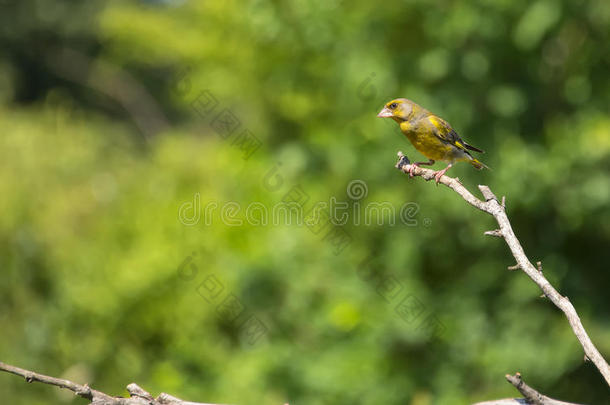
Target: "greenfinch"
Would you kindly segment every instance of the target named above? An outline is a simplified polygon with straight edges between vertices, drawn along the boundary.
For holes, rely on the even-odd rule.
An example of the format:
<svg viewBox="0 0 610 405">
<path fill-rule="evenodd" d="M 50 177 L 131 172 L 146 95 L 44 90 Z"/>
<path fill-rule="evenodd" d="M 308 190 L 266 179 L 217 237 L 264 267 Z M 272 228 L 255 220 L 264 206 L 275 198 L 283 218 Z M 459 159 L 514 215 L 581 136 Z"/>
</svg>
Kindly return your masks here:
<svg viewBox="0 0 610 405">
<path fill-rule="evenodd" d="M 417 162 L 412 164 L 409 169 L 409 173 L 412 178 L 414 169 L 421 165 L 433 165 L 437 159 L 448 164 L 444 169 L 435 172 L 435 179 L 438 184 L 439 180 L 452 166 L 456 162 L 464 161 L 468 162 L 478 169 L 489 168 L 471 155 L 470 151 L 484 153 L 484 151 L 468 144 L 462 140 L 455 130 L 443 119 L 425 109 L 414 102 L 404 98 L 400 98 L 388 102 L 377 116 L 383 118 L 391 118 L 398 123 L 402 132 L 419 152 L 430 160 L 426 162 Z"/>
</svg>

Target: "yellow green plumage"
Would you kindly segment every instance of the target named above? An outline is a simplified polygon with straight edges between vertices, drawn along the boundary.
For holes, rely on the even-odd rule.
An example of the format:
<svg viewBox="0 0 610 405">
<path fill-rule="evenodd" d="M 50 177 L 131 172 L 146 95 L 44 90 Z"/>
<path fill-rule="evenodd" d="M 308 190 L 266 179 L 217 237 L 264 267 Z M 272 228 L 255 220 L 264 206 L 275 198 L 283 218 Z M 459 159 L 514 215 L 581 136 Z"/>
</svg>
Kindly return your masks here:
<svg viewBox="0 0 610 405">
<path fill-rule="evenodd" d="M 470 151 L 483 152 L 482 150 L 466 143 L 446 121 L 409 100 L 402 98 L 389 101 L 378 115 L 380 117 L 394 119 L 399 125 L 401 130 L 417 150 L 431 161 L 415 163 L 414 166 L 425 164 L 433 164 L 436 159 L 448 163 L 447 168 L 438 172 L 437 181 L 451 167 L 453 163 L 463 161 L 468 162 L 478 169 L 487 168 L 484 164 L 472 156 Z"/>
</svg>

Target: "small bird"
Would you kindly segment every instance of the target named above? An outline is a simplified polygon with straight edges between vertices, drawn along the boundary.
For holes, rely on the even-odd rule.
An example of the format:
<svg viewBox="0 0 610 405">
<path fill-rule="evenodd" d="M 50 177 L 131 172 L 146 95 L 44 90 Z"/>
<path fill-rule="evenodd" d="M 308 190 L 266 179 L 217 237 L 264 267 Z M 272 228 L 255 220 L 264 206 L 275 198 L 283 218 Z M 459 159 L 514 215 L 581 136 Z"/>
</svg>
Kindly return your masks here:
<svg viewBox="0 0 610 405">
<path fill-rule="evenodd" d="M 412 178 L 415 167 L 422 165 L 433 165 L 437 159 L 448 163 L 447 167 L 435 172 L 435 179 L 437 184 L 440 179 L 452 166 L 456 162 L 463 161 L 470 162 L 476 169 L 489 168 L 484 164 L 473 157 L 469 151 L 484 153 L 484 151 L 468 144 L 462 140 L 455 130 L 443 119 L 425 109 L 414 102 L 404 98 L 398 98 L 387 103 L 377 116 L 383 118 L 393 118 L 399 125 L 401 130 L 419 152 L 430 160 L 426 162 L 414 162 L 409 169 L 409 173 Z"/>
</svg>

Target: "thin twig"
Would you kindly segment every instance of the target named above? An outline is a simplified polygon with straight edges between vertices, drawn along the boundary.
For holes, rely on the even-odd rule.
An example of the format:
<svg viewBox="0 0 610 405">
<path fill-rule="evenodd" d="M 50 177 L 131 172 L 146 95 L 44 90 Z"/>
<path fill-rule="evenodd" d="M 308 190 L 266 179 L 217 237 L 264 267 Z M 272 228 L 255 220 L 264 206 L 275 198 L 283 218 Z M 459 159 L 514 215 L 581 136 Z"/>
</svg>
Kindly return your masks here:
<svg viewBox="0 0 610 405">
<path fill-rule="evenodd" d="M 503 236 L 500 230 L 498 229 L 495 230 L 487 231 L 483 234 L 487 236 L 492 236 L 502 238 Z"/>
<path fill-rule="evenodd" d="M 0 362 L 0 371 L 5 371 L 25 378 L 26 382 L 39 382 L 64 388 L 72 391 L 77 395 L 90 400 L 90 405 L 215 405 L 213 404 L 199 403 L 184 401 L 180 399 L 164 393 L 160 394 L 156 399 L 150 394 L 136 384 L 132 383 L 127 386 L 127 390 L 131 396 L 130 398 L 114 397 L 93 389 L 86 385 L 81 385 L 68 380 L 48 376 L 13 366 Z"/>
<path fill-rule="evenodd" d="M 574 403 L 561 401 L 550 398 L 540 393 L 528 385 L 523 381 L 520 373 L 516 373 L 514 376 L 508 374 L 505 376 L 508 382 L 509 382 L 524 396 L 525 404 L 536 405 L 580 405 Z"/>
<path fill-rule="evenodd" d="M 81 385 L 68 380 L 48 376 L 23 369 L 0 362 L 0 370 L 24 377 L 27 383 L 38 382 L 53 385 L 71 390 L 77 395 L 90 400 L 94 400 L 96 392 L 86 385 Z"/>
<path fill-rule="evenodd" d="M 496 219 L 501 233 L 520 269 L 537 284 L 547 298 L 564 313 L 573 331 L 584 350 L 585 354 L 601 373 L 606 382 L 610 387 L 610 366 L 597 349 L 586 332 L 574 307 L 567 297 L 561 296 L 538 269 L 528 259 L 519 241 L 514 233 L 504 207 L 498 200 L 488 186 L 479 185 L 479 189 L 486 200 L 482 201 L 477 198 L 460 183 L 454 179 L 445 175 L 440 178 L 440 183 L 448 187 L 457 193 L 467 202 L 478 209 L 491 215 Z M 414 176 L 419 176 L 428 181 L 434 179 L 435 171 L 419 167 L 412 167 L 404 162 L 409 160 L 399 151 L 399 161 L 395 167 L 406 173 L 411 169 Z"/>
</svg>

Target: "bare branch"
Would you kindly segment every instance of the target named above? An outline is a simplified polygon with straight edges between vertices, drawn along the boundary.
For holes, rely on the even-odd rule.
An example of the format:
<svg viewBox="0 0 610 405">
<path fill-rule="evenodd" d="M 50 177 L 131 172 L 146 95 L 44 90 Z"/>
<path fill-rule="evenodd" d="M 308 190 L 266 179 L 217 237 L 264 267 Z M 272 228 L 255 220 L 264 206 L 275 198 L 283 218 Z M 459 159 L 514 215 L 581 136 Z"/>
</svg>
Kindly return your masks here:
<svg viewBox="0 0 610 405">
<path fill-rule="evenodd" d="M 478 209 L 493 216 L 498 224 L 501 233 L 520 269 L 537 284 L 547 298 L 564 313 L 573 331 L 584 350 L 585 354 L 597 368 L 610 387 L 610 366 L 592 342 L 583 326 L 575 309 L 567 297 L 561 296 L 545 277 L 542 272 L 529 261 L 519 241 L 515 235 L 502 203 L 497 198 L 488 186 L 480 185 L 479 188 L 486 201 L 479 200 L 456 180 L 445 175 L 440 178 L 440 183 L 450 188 L 458 194 L 467 202 Z M 419 167 L 413 167 L 409 164 L 404 164 L 409 160 L 399 151 L 399 163 L 395 166 L 405 173 L 412 169 L 413 176 L 419 176 L 428 181 L 434 179 L 435 171 Z"/>
<path fill-rule="evenodd" d="M 520 391 L 526 401 L 525 404 L 538 405 L 580 405 L 573 403 L 565 402 L 553 399 L 546 396 L 540 393 L 528 385 L 523 381 L 520 373 L 516 373 L 514 376 L 507 374 L 505 377 L 516 389 Z"/>
<path fill-rule="evenodd" d="M 68 380 L 60 379 L 40 374 L 13 366 L 0 362 L 0 370 L 8 372 L 25 378 L 26 382 L 30 383 L 33 382 L 40 382 L 68 389 L 72 391 L 77 395 L 90 400 L 94 400 L 94 391 L 86 385 L 77 384 Z"/>
<path fill-rule="evenodd" d="M 48 376 L 23 369 L 0 362 L 0 371 L 5 371 L 25 378 L 26 382 L 39 382 L 64 388 L 72 391 L 77 395 L 90 400 L 90 405 L 215 405 L 202 403 L 188 402 L 164 393 L 160 394 L 156 399 L 150 394 L 136 384 L 132 383 L 127 386 L 127 390 L 131 396 L 130 398 L 114 397 L 93 389 L 86 385 L 81 385 L 68 380 Z"/>
<path fill-rule="evenodd" d="M 517 373 L 513 376 L 508 374 L 505 376 L 508 382 L 512 384 L 525 398 L 510 398 L 480 402 L 472 405 L 581 405 L 576 403 L 564 402 L 550 398 L 540 393 L 528 385 L 523 381 L 520 373 Z"/>
</svg>

